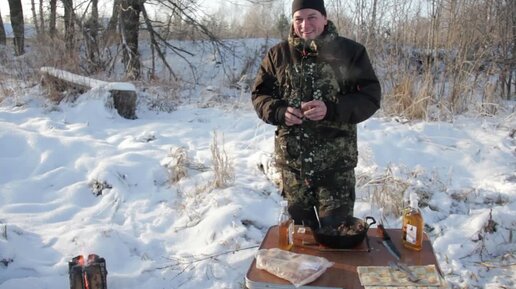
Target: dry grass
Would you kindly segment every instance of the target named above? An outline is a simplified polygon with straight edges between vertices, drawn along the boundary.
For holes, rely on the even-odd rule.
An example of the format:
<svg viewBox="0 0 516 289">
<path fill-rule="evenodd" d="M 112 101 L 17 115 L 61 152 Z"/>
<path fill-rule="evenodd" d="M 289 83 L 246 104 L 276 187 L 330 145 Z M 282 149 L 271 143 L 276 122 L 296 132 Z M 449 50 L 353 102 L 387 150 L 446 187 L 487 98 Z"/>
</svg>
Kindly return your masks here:
<svg viewBox="0 0 516 289">
<path fill-rule="evenodd" d="M 481 115 L 495 115 L 499 110 L 501 98 L 497 95 L 496 96 L 496 91 L 497 83 L 489 82 L 487 82 L 483 89 L 482 94 L 483 92 L 482 102 L 479 107 L 478 110 Z"/>
<path fill-rule="evenodd" d="M 204 172 L 208 170 L 203 164 L 193 161 L 188 155 L 188 150 L 184 147 L 174 147 L 170 148 L 169 152 L 166 158 L 162 161 L 162 165 L 167 168 L 169 173 L 169 177 L 170 183 L 175 184 L 183 178 L 188 176 L 188 169 L 197 170 L 195 171 Z"/>
<path fill-rule="evenodd" d="M 189 176 L 188 169 L 203 172 L 209 170 L 206 166 L 200 163 L 195 162 L 188 157 L 187 149 L 183 147 L 175 147 L 170 149 L 166 159 L 162 163 L 162 165 L 167 168 L 170 184 L 176 184 L 182 179 Z M 214 176 L 213 187 L 218 188 L 224 188 L 231 184 L 234 180 L 234 172 L 233 165 L 228 156 L 224 148 L 224 141 L 222 136 L 222 143 L 220 146 L 217 133 L 214 133 L 213 141 L 210 147 L 212 155 L 212 160 Z M 201 190 L 205 191 L 209 186 L 203 185 Z"/>
<path fill-rule="evenodd" d="M 451 115 L 473 110 L 483 115 L 493 115 L 502 110 L 500 99 L 514 97 L 514 91 L 510 96 L 507 84 L 516 88 L 509 78 L 514 52 L 514 40 L 513 18 L 515 6 L 506 1 L 466 1 L 459 4 L 455 1 L 433 1 L 416 7 L 425 11 L 415 11 L 411 0 L 400 0 L 393 6 L 376 0 L 375 14 L 371 12 L 372 5 L 363 5 L 362 1 L 355 0 L 345 5 L 337 4 L 328 6 L 333 21 L 344 36 L 351 37 L 367 46 L 375 64 L 384 62 L 376 60 L 391 55 L 392 59 L 379 76 L 384 83 L 384 100 L 381 106 L 385 114 L 415 120 L 447 119 Z M 98 36 L 98 64 L 88 60 L 84 49 L 86 41 L 83 34 L 77 29 L 75 51 L 67 51 L 64 40 L 59 37 L 51 38 L 44 35 L 29 41 L 33 56 L 29 63 L 19 63 L 12 67 L 18 80 L 34 82 L 40 76 L 36 73 L 41 66 L 51 66 L 83 75 L 95 74 L 99 78 L 124 78 L 113 68 L 120 63 L 119 37 L 116 33 L 105 37 Z M 264 9 L 252 6 L 249 16 L 240 24 L 231 24 L 231 31 L 227 30 L 228 25 L 220 25 L 213 32 L 232 37 L 269 37 L 271 31 L 275 31 L 276 21 L 281 9 L 275 5 Z M 235 57 L 223 60 L 233 63 L 234 69 L 225 71 L 227 86 L 240 90 L 240 97 L 224 94 L 216 95 L 214 101 L 226 104 L 228 99 L 247 99 L 248 90 L 252 83 L 254 71 L 265 50 L 265 45 L 242 60 L 239 68 L 235 66 Z M 145 97 L 150 109 L 174 111 L 181 95 L 181 90 L 186 84 L 182 83 L 168 93 L 156 93 L 156 97 L 149 91 Z M 152 68 L 147 60 L 142 63 L 142 76 L 150 86 L 158 85 L 166 89 L 170 79 L 160 80 L 155 68 L 156 59 L 152 59 Z M 66 97 L 59 93 L 60 84 L 50 84 L 49 98 L 57 103 Z M 376 19 L 347 18 L 344 9 L 356 9 L 358 15 L 376 15 Z M 426 51 L 416 59 L 409 59 L 411 55 L 403 54 L 407 50 Z M 0 101 L 11 94 L 8 88 L 0 86 Z M 491 83 L 481 79 L 477 82 L 479 75 L 498 79 Z M 400 17 L 378 19 L 389 13 L 394 13 Z M 419 65 L 416 69 L 406 62 L 417 60 Z M 7 55 L 6 50 L 0 50 L 0 61 Z M 148 40 L 143 32 L 141 36 L 142 44 Z M 363 21 L 371 22 L 371 26 L 363 27 Z M 199 35 L 189 35 L 185 38 L 197 38 Z M 275 21 L 256 21 L 270 18 Z M 144 92 L 146 84 L 139 84 Z M 350 31 L 355 31 L 353 35 L 348 35 Z M 213 19 L 217 22 L 224 19 Z M 425 15 L 434 11 L 432 15 Z"/>
<path fill-rule="evenodd" d="M 381 208 L 383 216 L 392 215 L 397 216 L 401 216 L 404 208 L 404 196 L 407 190 L 410 186 L 409 182 L 396 177 L 391 167 L 387 167 L 382 175 L 371 177 L 364 175 L 357 176 L 357 186 L 360 190 L 365 192 L 369 197 L 372 207 Z"/>
<path fill-rule="evenodd" d="M 393 87 L 391 91 L 386 93 L 384 104 L 384 111 L 389 115 L 403 116 L 408 119 L 415 120 L 413 119 L 423 120 L 427 119 L 429 107 L 432 102 L 433 87 L 432 76 L 426 72 L 421 80 L 421 76 L 407 73 L 401 75 L 399 79 L 393 79 Z"/>
<path fill-rule="evenodd" d="M 7 76 L 0 74 L 0 103 L 4 101 L 6 99 L 14 96 L 15 94 L 15 90 L 5 84 L 9 82 L 11 82 L 9 81 Z"/>
<path fill-rule="evenodd" d="M 430 206 L 430 209 L 434 209 L 429 204 L 430 199 L 432 198 L 433 192 L 446 191 L 448 187 L 440 175 L 436 172 L 426 173 L 419 169 L 408 170 L 405 168 L 398 168 L 388 165 L 382 173 L 372 175 L 371 173 L 361 174 L 357 174 L 357 186 L 358 190 L 371 204 L 371 208 L 376 208 L 381 210 L 381 216 L 385 221 L 387 216 L 391 216 L 400 217 L 408 204 L 406 199 L 410 192 L 415 192 L 418 196 L 418 202 L 420 207 Z"/>
<path fill-rule="evenodd" d="M 167 157 L 167 162 L 168 163 L 164 164 L 167 169 L 169 177 L 169 181 L 171 184 L 175 184 L 188 175 L 188 171 L 187 167 L 189 162 L 188 160 L 188 156 L 186 148 L 182 147 L 174 147 L 176 148 L 171 148 Z"/>
<path fill-rule="evenodd" d="M 153 81 L 146 83 L 135 83 L 136 86 L 140 88 L 138 102 L 149 109 L 155 111 L 172 112 L 177 110 L 177 108 L 181 103 L 181 84 L 174 81 L 153 80 Z"/>
<path fill-rule="evenodd" d="M 220 146 L 219 144 L 217 131 L 214 131 L 213 136 L 213 141 L 210 147 L 212 155 L 213 168 L 214 174 L 214 186 L 217 188 L 222 188 L 226 187 L 231 184 L 234 180 L 234 172 L 233 165 L 226 152 L 224 146 L 224 138 L 222 134 L 222 142 Z"/>
<path fill-rule="evenodd" d="M 57 37 L 52 39 L 48 36 L 40 36 L 33 45 L 35 51 L 32 54 L 37 55 L 37 59 L 35 59 L 33 65 L 37 68 L 44 66 L 50 66 L 76 73 L 81 73 L 81 58 L 77 51 L 67 51 L 63 40 Z"/>
</svg>

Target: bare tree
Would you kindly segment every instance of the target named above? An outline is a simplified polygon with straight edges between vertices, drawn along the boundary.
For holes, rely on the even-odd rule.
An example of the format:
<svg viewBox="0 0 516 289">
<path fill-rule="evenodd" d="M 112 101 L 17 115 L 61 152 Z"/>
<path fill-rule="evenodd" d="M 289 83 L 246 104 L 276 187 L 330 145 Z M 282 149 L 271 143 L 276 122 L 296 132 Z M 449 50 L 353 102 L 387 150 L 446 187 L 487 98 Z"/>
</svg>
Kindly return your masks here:
<svg viewBox="0 0 516 289">
<path fill-rule="evenodd" d="M 278 20 L 275 27 L 276 29 L 279 33 L 281 39 L 286 39 L 288 35 L 290 26 L 289 18 L 283 13 L 282 13 L 278 19 Z"/>
<path fill-rule="evenodd" d="M 49 3 L 50 8 L 49 23 L 49 32 L 51 38 L 55 37 L 57 33 L 56 24 L 56 16 L 57 0 L 50 0 Z"/>
<path fill-rule="evenodd" d="M 123 61 L 125 68 L 125 73 L 127 78 L 135 80 L 140 78 L 140 60 L 138 48 L 138 38 L 140 22 L 139 22 L 141 10 L 141 5 L 143 5 L 143 1 L 139 0 L 121 0 L 121 10 L 119 24 L 121 28 L 120 31 L 122 39 L 123 55 Z"/>
<path fill-rule="evenodd" d="M 246 12 L 243 18 L 244 20 L 242 24 L 242 32 L 244 33 L 243 37 L 271 37 L 270 33 L 275 30 L 274 27 L 275 22 L 271 18 L 269 14 L 273 9 L 273 3 L 266 2 L 264 3 L 258 3 L 252 4 Z M 274 16 L 275 19 L 280 16 Z"/>
<path fill-rule="evenodd" d="M 199 37 L 212 41 L 217 42 L 219 41 L 218 37 L 205 25 L 198 19 L 203 17 L 198 16 L 199 7 L 196 0 L 164 0 L 160 1 L 156 1 L 164 8 L 171 12 L 174 16 L 174 21 L 178 21 L 185 24 L 182 26 L 186 29 L 192 29 L 194 32 L 199 33 Z M 152 3 L 149 0 L 148 3 Z"/>
<path fill-rule="evenodd" d="M 8 0 L 10 9 L 11 21 L 12 26 L 13 30 L 15 53 L 18 57 L 19 56 L 24 54 L 24 22 L 23 11 L 21 3 L 21 0 Z"/>
<path fill-rule="evenodd" d="M 35 1 L 33 0 L 31 0 L 31 4 L 32 20 L 34 24 L 36 31 L 37 35 L 38 34 L 40 33 L 39 24 L 37 20 L 36 8 Z"/>
<path fill-rule="evenodd" d="M 100 28 L 99 23 L 98 4 L 98 0 L 91 0 L 91 15 L 84 25 L 82 30 L 85 38 L 86 50 L 89 65 L 89 70 L 93 72 L 98 71 L 101 65 L 100 59 L 100 55 L 98 39 L 98 33 Z"/>
<path fill-rule="evenodd" d="M 512 53 L 511 51 L 512 58 L 511 62 L 512 64 L 512 68 L 509 75 L 508 87 L 507 96 L 508 100 L 511 96 L 511 90 L 512 84 L 514 87 L 514 91 L 516 91 L 516 67 L 515 69 L 516 63 L 516 17 L 513 16 L 516 15 L 516 1 L 512 1 L 512 5 L 510 7 L 509 12 L 510 10 L 509 15 L 513 15 L 510 17 L 512 25 Z"/>
<path fill-rule="evenodd" d="M 159 21 L 153 21 L 149 16 L 144 6 L 141 7 L 146 29 L 150 36 L 151 44 L 151 51 L 153 55 L 152 66 L 150 73 L 150 77 L 154 77 L 154 53 L 156 52 L 158 57 L 164 64 L 174 79 L 178 79 L 170 63 L 168 63 L 165 57 L 167 48 L 184 60 L 189 66 L 195 79 L 195 69 L 192 64 L 188 61 L 187 56 L 192 56 L 193 54 L 170 43 L 167 38 L 170 34 L 170 23 L 174 22 L 173 28 L 175 29 L 174 34 L 176 37 L 180 37 L 188 32 L 193 39 L 195 33 L 199 33 L 199 37 L 206 38 L 213 44 L 216 51 L 220 53 L 219 47 L 225 47 L 215 34 L 202 23 L 198 21 L 196 15 L 198 7 L 195 3 L 195 0 L 166 0 L 157 2 L 157 5 L 161 5 L 164 10 L 169 11 L 168 25 L 165 25 L 166 30 L 158 31 L 155 27 L 161 25 Z M 156 4 L 156 2 L 148 1 L 147 4 Z"/>
<path fill-rule="evenodd" d="M 40 26 L 40 31 L 43 35 L 45 32 L 45 28 L 44 13 L 44 9 L 43 0 L 40 0 L 39 3 L 39 11 L 40 21 L 39 28 Z"/>
<path fill-rule="evenodd" d="M 378 2 L 377 0 L 373 0 L 371 18 L 369 23 L 367 36 L 366 45 L 367 46 L 371 47 L 371 43 L 373 42 L 374 43 L 375 42 L 376 34 L 377 10 L 378 6 Z M 375 47 L 375 46 L 376 45 L 372 46 Z"/>
<path fill-rule="evenodd" d="M 6 45 L 6 35 L 4 27 L 2 18 L 0 12 L 0 45 Z"/>
<path fill-rule="evenodd" d="M 501 54 L 501 69 L 502 73 L 501 78 L 501 86 L 502 96 L 509 100 L 511 98 L 513 91 L 516 91 L 516 1 L 509 1 L 510 3 L 499 0 L 496 3 L 496 10 L 502 21 L 499 21 L 498 29 L 501 37 L 500 42 L 500 47 L 503 47 Z"/>
<path fill-rule="evenodd" d="M 104 37 L 105 39 L 107 35 L 110 35 L 115 34 L 118 22 L 120 11 L 121 4 L 121 0 L 114 0 L 113 3 L 113 7 L 110 20 L 109 20 L 107 29 L 105 31 Z"/>
<path fill-rule="evenodd" d="M 74 24 L 75 22 L 74 17 L 73 0 L 62 0 L 64 8 L 64 21 L 65 37 L 65 41 L 66 49 L 69 54 L 73 53 L 75 47 L 74 42 L 75 28 Z"/>
</svg>

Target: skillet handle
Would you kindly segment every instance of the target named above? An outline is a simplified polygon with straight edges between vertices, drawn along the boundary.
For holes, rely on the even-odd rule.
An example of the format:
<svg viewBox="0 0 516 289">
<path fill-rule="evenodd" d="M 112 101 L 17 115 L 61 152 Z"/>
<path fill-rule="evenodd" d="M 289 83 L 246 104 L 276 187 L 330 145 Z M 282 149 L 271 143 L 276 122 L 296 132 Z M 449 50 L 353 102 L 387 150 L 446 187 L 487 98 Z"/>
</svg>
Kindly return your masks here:
<svg viewBox="0 0 516 289">
<path fill-rule="evenodd" d="M 368 226 L 368 229 L 371 225 L 376 224 L 376 220 L 371 216 L 367 216 L 365 219 L 365 221 Z M 371 221 L 371 223 L 368 223 L 368 221 Z"/>
</svg>

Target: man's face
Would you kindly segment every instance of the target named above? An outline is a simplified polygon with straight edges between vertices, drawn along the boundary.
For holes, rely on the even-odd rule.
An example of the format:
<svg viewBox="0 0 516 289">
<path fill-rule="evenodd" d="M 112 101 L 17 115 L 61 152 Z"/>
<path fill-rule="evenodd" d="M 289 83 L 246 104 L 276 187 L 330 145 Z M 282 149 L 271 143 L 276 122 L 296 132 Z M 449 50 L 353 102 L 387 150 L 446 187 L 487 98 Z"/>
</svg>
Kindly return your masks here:
<svg viewBox="0 0 516 289">
<path fill-rule="evenodd" d="M 314 39 L 321 35 L 327 23 L 327 18 L 323 15 L 317 10 L 313 9 L 302 9 L 295 12 L 293 16 L 293 21 L 294 31 L 296 35 L 306 40 Z"/>
</svg>

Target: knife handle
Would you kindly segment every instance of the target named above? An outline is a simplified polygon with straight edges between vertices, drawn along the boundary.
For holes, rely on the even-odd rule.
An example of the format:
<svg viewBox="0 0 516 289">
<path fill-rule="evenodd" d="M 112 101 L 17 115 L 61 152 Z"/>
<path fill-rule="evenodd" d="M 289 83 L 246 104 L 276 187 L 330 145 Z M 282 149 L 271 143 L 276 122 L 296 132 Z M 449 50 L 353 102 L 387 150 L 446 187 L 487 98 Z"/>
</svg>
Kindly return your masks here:
<svg viewBox="0 0 516 289">
<path fill-rule="evenodd" d="M 384 224 L 378 224 L 377 227 L 377 233 L 378 237 L 382 238 L 384 240 L 390 240 L 390 237 L 386 231 L 383 225 Z"/>
</svg>

